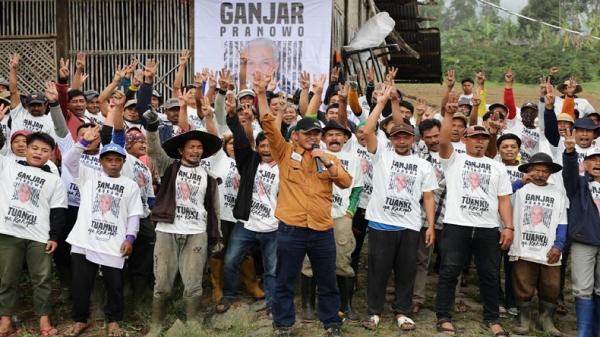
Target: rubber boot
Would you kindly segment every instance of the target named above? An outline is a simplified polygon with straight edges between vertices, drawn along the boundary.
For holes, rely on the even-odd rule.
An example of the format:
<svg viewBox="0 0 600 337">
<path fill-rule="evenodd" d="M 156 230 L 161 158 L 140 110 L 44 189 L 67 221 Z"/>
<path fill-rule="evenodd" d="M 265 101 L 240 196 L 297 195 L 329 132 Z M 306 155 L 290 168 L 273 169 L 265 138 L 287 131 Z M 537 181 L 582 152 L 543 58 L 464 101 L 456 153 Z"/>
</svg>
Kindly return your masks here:
<svg viewBox="0 0 600 337">
<path fill-rule="evenodd" d="M 254 263 L 252 257 L 247 256 L 243 261 L 240 268 L 242 280 L 249 294 L 256 299 L 265 299 L 265 292 L 261 289 L 255 272 Z"/>
<path fill-rule="evenodd" d="M 575 301 L 576 310 L 577 328 L 577 337 L 592 337 L 592 331 L 594 311 L 594 302 L 592 299 L 576 298 Z"/>
<path fill-rule="evenodd" d="M 354 277 L 344 277 L 338 276 L 337 278 L 341 304 L 340 312 L 342 313 L 344 317 L 350 320 L 355 321 L 359 320 L 359 317 L 353 311 L 351 305 L 354 289 Z"/>
<path fill-rule="evenodd" d="M 143 337 L 159 337 L 162 329 L 162 323 L 164 319 L 166 310 L 166 302 L 161 299 L 153 298 L 152 307 L 152 312 L 150 328 L 149 332 Z"/>
<path fill-rule="evenodd" d="M 517 302 L 517 307 L 519 308 L 518 323 L 513 329 L 513 332 L 518 335 L 528 335 L 530 330 L 531 316 L 531 302 Z"/>
<path fill-rule="evenodd" d="M 547 334 L 554 337 L 558 337 L 562 336 L 561 332 L 554 326 L 553 318 L 556 307 L 555 303 L 546 302 L 540 300 L 539 309 L 540 314 L 538 320 L 538 328 Z"/>
<path fill-rule="evenodd" d="M 224 285 L 223 276 L 224 260 L 217 258 L 210 258 L 209 262 L 210 270 L 210 278 L 212 286 L 212 298 L 215 303 L 219 303 L 223 297 L 223 289 Z"/>
<path fill-rule="evenodd" d="M 308 277 L 301 274 L 301 289 L 302 311 L 302 317 L 304 321 L 313 321 L 316 319 L 315 314 L 316 284 L 316 280 L 312 277 Z"/>
<path fill-rule="evenodd" d="M 188 325 L 190 323 L 195 323 L 200 324 L 200 319 L 199 315 L 200 311 L 201 299 L 200 295 L 199 296 L 193 297 L 185 299 L 186 317 Z"/>
<path fill-rule="evenodd" d="M 594 304 L 593 327 L 593 331 L 596 337 L 600 337 L 600 296 L 596 295 L 594 295 L 593 300 Z"/>
</svg>

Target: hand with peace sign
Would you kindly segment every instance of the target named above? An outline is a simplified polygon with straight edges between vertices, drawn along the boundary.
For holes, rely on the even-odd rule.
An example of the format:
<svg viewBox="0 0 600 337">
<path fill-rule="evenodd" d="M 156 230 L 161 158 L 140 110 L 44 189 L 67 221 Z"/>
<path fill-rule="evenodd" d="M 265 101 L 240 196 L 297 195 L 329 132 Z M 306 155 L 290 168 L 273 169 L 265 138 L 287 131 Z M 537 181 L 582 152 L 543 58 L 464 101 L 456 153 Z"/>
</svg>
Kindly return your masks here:
<svg viewBox="0 0 600 337">
<path fill-rule="evenodd" d="M 448 90 L 452 90 L 456 82 L 456 74 L 454 69 L 449 69 L 447 73 L 447 77 L 446 82 Z"/>
<path fill-rule="evenodd" d="M 511 68 L 509 67 L 507 71 L 504 75 L 505 85 L 506 83 L 506 88 L 512 88 L 513 82 L 514 81 L 513 72 Z"/>
<path fill-rule="evenodd" d="M 565 131 L 564 143 L 565 149 L 565 153 L 573 153 L 575 150 L 576 141 L 573 129 L 567 128 Z"/>
</svg>

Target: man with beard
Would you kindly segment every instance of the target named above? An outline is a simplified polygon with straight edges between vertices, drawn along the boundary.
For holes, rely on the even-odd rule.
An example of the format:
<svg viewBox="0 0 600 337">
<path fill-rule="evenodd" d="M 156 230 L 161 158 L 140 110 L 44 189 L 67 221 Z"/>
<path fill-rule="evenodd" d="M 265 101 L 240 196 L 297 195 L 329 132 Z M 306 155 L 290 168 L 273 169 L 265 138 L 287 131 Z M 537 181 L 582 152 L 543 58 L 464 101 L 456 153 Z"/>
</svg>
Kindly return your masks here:
<svg viewBox="0 0 600 337">
<path fill-rule="evenodd" d="M 366 132 L 367 148 L 373 156 L 373 193 L 366 212 L 366 217 L 369 221 L 368 298 L 368 312 L 369 318 L 362 322 L 366 329 L 377 329 L 385 302 L 386 284 L 393 269 L 395 277 L 395 299 L 393 309 L 398 328 L 403 331 L 415 330 L 416 326 L 413 320 L 408 316 L 411 312 L 413 289 L 415 280 L 416 260 L 422 224 L 421 198 L 425 210 L 428 226 L 425 236 L 426 247 L 433 245 L 435 238 L 435 200 L 433 192 L 438 186 L 433 167 L 429 162 L 416 156 L 412 151 L 415 140 L 415 133 L 411 124 L 397 123 L 390 132 L 390 141 L 394 151 L 387 150 L 386 145 L 378 141 L 374 133 L 373 122 L 378 116 L 393 90 L 397 90 L 392 86 L 387 86 L 382 94 L 377 98 L 378 102 L 373 112 L 375 116 L 369 116 Z M 395 97 L 392 102 L 392 107 L 400 103 Z"/>
<path fill-rule="evenodd" d="M 234 217 L 238 220 L 230 235 L 224 262 L 224 296 L 216 308 L 217 313 L 223 313 L 227 311 L 236 297 L 239 284 L 239 275 L 240 265 L 253 245 L 259 245 L 264 269 L 263 278 L 267 315 L 271 316 L 275 282 L 275 275 L 277 259 L 277 236 L 278 220 L 274 217 L 275 212 L 279 181 L 279 170 L 272 156 L 269 143 L 262 131 L 256 137 L 255 151 L 252 147 L 236 111 L 230 111 L 227 117 L 227 123 L 233 135 L 234 143 L 234 154 L 240 178 L 240 184 L 233 212 Z"/>
<path fill-rule="evenodd" d="M 560 258 L 566 242 L 567 223 L 567 209 L 568 201 L 565 194 L 559 186 L 547 183 L 551 175 L 558 172 L 563 168 L 559 164 L 553 163 L 551 157 L 544 153 L 538 153 L 533 155 L 528 163 L 519 166 L 520 171 L 527 174 L 531 182 L 520 188 L 514 195 L 514 207 L 513 222 L 515 226 L 515 236 L 518 240 L 513 241 L 508 255 L 513 264 L 512 269 L 512 277 L 514 288 L 514 292 L 519 310 L 519 324 L 514 330 L 515 334 L 525 335 L 529 334 L 530 326 L 532 299 L 537 290 L 539 301 L 539 317 L 538 324 L 544 332 L 553 336 L 562 336 L 553 323 L 553 315 L 555 310 L 560 288 Z"/>
<path fill-rule="evenodd" d="M 480 291 L 484 310 L 483 321 L 495 336 L 508 336 L 499 322 L 499 300 L 498 296 L 499 278 L 500 248 L 508 249 L 512 241 L 514 227 L 512 223 L 512 207 L 510 202 L 511 184 L 505 169 L 501 164 L 485 156 L 491 136 L 483 126 L 472 126 L 465 130 L 466 154 L 458 154 L 454 149 L 451 140 L 453 117 L 457 109 L 457 99 L 452 95 L 445 107 L 445 114 L 440 135 L 440 157 L 447 177 L 457 177 L 447 180 L 447 200 L 440 248 L 441 260 L 436 302 L 437 327 L 438 331 L 454 335 L 456 331 L 450 313 L 454 305 L 455 289 L 458 277 L 470 256 L 474 255 L 480 283 Z M 469 192 L 472 184 L 478 182 L 476 193 Z M 505 226 L 499 231 L 500 217 Z M 471 182 L 470 177 L 479 177 Z"/>
<path fill-rule="evenodd" d="M 563 169 L 562 173 L 565 187 L 569 199 L 568 222 L 568 237 L 571 242 L 572 267 L 571 271 L 573 292 L 575 299 L 578 337 L 589 337 L 600 333 L 600 303 L 600 290 L 598 286 L 600 278 L 598 271 L 600 267 L 600 231 L 597 226 L 600 218 L 597 202 L 600 198 L 600 149 L 594 148 L 587 151 L 583 164 L 585 170 L 583 176 L 579 175 L 577 135 L 575 130 L 575 137 L 569 129 L 564 140 L 565 151 L 563 155 Z"/>
<path fill-rule="evenodd" d="M 351 188 L 343 188 L 333 187 L 331 215 L 334 223 L 334 236 L 336 244 L 336 272 L 341 304 L 339 311 L 344 317 L 353 320 L 358 320 L 358 316 L 352 310 L 352 299 L 354 291 L 355 271 L 351 265 L 351 256 L 356 244 L 352 230 L 352 219 L 355 213 L 363 184 L 363 178 L 358 156 L 352 152 L 344 151 L 343 147 L 353 133 L 334 120 L 329 120 L 323 130 L 327 152 L 336 156 L 344 168 L 352 176 L 352 183 Z M 312 280 L 313 274 L 309 261 L 305 257 L 302 273 L 302 293 L 314 292 L 314 288 L 305 289 L 306 285 L 315 285 Z M 305 310 L 305 316 L 309 316 L 310 308 L 314 308 L 315 303 L 302 303 Z"/>
</svg>

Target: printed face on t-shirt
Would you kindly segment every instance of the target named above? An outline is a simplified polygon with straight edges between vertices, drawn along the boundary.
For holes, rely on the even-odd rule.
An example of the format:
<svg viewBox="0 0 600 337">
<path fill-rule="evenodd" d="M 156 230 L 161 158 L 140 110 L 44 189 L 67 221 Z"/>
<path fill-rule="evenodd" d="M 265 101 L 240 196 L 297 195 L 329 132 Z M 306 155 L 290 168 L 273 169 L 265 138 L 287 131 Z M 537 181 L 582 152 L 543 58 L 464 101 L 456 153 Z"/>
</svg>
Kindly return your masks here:
<svg viewBox="0 0 600 337">
<path fill-rule="evenodd" d="M 31 190 L 29 186 L 25 184 L 21 184 L 18 188 L 17 195 L 18 193 L 18 198 L 20 202 L 25 203 L 29 201 L 31 197 Z"/>
<path fill-rule="evenodd" d="M 112 204 L 112 198 L 110 195 L 104 194 L 99 197 L 100 210 L 102 214 L 103 215 L 104 215 L 111 210 Z"/>
<path fill-rule="evenodd" d="M 531 217 L 533 226 L 536 226 L 543 223 L 544 215 L 544 213 L 543 208 L 539 207 L 533 207 L 531 210 Z"/>
<path fill-rule="evenodd" d="M 190 199 L 191 191 L 189 186 L 188 183 L 184 182 L 183 182 L 179 185 L 179 189 L 181 197 L 181 198 L 183 201 L 187 201 Z"/>
<path fill-rule="evenodd" d="M 480 185 L 480 180 L 481 182 L 480 176 L 479 174 L 475 172 L 471 172 L 469 175 L 469 181 L 470 187 L 472 190 L 476 190 Z"/>
</svg>

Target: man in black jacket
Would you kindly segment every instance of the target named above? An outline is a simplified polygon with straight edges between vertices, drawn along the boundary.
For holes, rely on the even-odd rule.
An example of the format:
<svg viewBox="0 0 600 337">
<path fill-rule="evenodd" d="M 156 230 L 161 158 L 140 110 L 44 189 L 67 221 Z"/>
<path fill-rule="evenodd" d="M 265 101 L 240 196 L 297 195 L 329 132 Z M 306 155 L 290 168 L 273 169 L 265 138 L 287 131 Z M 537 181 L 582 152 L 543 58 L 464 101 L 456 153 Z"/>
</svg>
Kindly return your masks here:
<svg viewBox="0 0 600 337">
<path fill-rule="evenodd" d="M 237 294 L 240 264 L 250 248 L 254 245 L 260 245 L 261 253 L 263 260 L 264 272 L 263 276 L 267 313 L 270 314 L 275 282 L 276 258 L 276 233 L 278 226 L 278 221 L 274 216 L 279 184 L 279 170 L 271 154 L 269 143 L 262 132 L 256 136 L 256 150 L 253 150 L 250 142 L 236 113 L 232 112 L 227 117 L 227 124 L 233 134 L 235 159 L 240 177 L 240 185 L 233 213 L 234 217 L 239 220 L 231 233 L 225 257 L 224 276 L 224 299 L 217 305 L 216 312 L 222 313 L 228 310 Z"/>
</svg>

